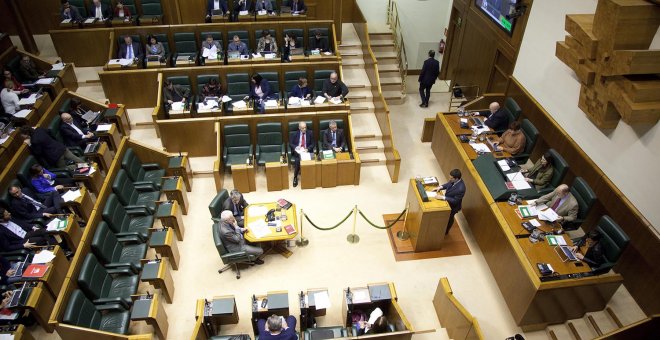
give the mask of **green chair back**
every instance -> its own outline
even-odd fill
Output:
[[[298,79],[301,77],[304,77],[308,79],[308,86],[310,86],[307,71],[288,71],[284,73],[285,79],[285,85],[286,91],[290,92],[294,86],[298,83]]]
[[[198,49],[197,42],[195,38],[195,34],[191,32],[178,32],[174,33],[174,37],[175,49],[178,54],[182,54],[184,55],[189,54],[193,54],[197,53]]]
[[[111,287],[112,279],[107,270],[106,270],[92,253],[88,253],[85,258],[83,263],[80,268],[78,279],[78,287],[84,292],[86,296],[92,300],[101,299],[99,298],[107,297]]]
[[[547,188],[551,191],[561,184],[561,180],[562,181],[569,168],[568,163],[564,159],[557,151],[553,149],[548,149],[553,158],[553,175]]]
[[[272,91],[274,92],[272,93],[279,93],[280,91],[279,78],[279,72],[261,72],[259,73],[263,78],[268,80]]]
[[[227,95],[234,101],[243,99],[246,96],[250,95],[249,81],[249,77],[247,73],[230,73],[226,75]]]
[[[223,208],[224,203],[229,196],[227,189],[221,189],[216,195],[211,202],[208,207],[210,213],[212,218],[219,219]]]
[[[329,127],[329,123],[333,120],[336,122],[338,128],[340,129],[344,129],[344,126],[343,119],[327,119],[325,120],[320,120],[319,123],[319,130],[327,130]]]
[[[601,241],[605,254],[606,262],[597,268],[592,268],[593,272],[597,274],[602,274],[608,272],[616,263],[616,262],[624,252],[630,241],[629,237],[615,221],[610,217],[604,214],[597,224],[596,229],[602,234]]]
[[[324,81],[330,78],[330,74],[336,71],[334,70],[315,70],[314,73],[314,91],[322,91]]]
[[[570,189],[571,194],[574,196],[578,203],[579,210],[578,211],[578,219],[584,220],[595,203],[597,199],[596,195],[585,180],[581,177],[576,177],[574,180]]]

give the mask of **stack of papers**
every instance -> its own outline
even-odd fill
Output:
[[[175,110],[179,111],[184,109],[184,103],[182,102],[176,102],[172,103],[172,110]]]
[[[35,92],[28,97],[26,98],[21,98],[19,101],[19,105],[23,106],[24,105],[34,105],[36,102],[37,98],[37,94]]]
[[[267,11],[265,10],[261,10],[257,11],[257,14],[260,15],[266,15],[267,13]]]
[[[62,24],[66,24],[71,22],[71,19],[65,19],[61,21]]]
[[[65,219],[54,218],[54,219],[50,221],[47,225],[47,231],[55,231],[65,229],[67,225],[67,220]]]
[[[504,171],[508,171],[510,170],[510,166],[508,164],[506,160],[499,160],[497,163],[503,172]]]
[[[248,225],[250,232],[256,238],[262,238],[272,233],[271,229],[269,228],[264,220],[259,220],[252,222]]]
[[[66,202],[70,202],[75,200],[80,197],[81,197],[81,193],[79,189],[77,190],[70,190],[61,196],[64,201]]]
[[[469,143],[469,144],[476,152],[489,153],[490,151],[490,150],[486,144],[482,143]]]
[[[52,71],[56,71],[63,70],[65,66],[64,63],[60,62],[61,63],[57,63],[53,64],[51,69]]]
[[[14,113],[13,117],[18,118],[25,118],[33,111],[28,109],[24,109]]]
[[[341,99],[337,97],[334,97],[329,100],[329,101],[334,104],[341,104],[342,102],[342,100]]]
[[[204,48],[202,53],[202,57],[207,58],[212,60],[217,59],[218,53],[216,46],[214,44],[211,49],[207,48]]]
[[[245,101],[240,100],[232,103],[234,109],[244,109],[247,107],[247,103],[246,105]]]
[[[320,292],[315,292],[314,295],[315,309],[319,310],[320,309],[326,309],[330,307],[331,307],[331,302],[330,304],[329,296],[327,291],[322,291]]]
[[[479,128],[476,126],[472,126],[471,130],[472,129],[474,131],[478,134],[484,133],[490,131],[490,128],[488,126],[484,125],[480,128]]]
[[[90,24],[95,22],[95,18],[93,17],[91,17],[87,19],[83,22],[86,24]]]
[[[530,189],[531,185],[526,181],[524,175],[520,172],[514,172],[516,173],[511,173],[506,175],[508,179],[512,184],[515,189],[518,190]]]
[[[210,110],[219,108],[218,102],[214,101],[209,101],[207,102],[202,102],[198,103],[198,109],[201,110]]]
[[[521,205],[516,209],[518,209],[520,213],[523,218],[527,218],[532,216],[536,216],[538,213],[535,207],[530,205]]]
[[[301,103],[302,106],[310,106],[311,104],[310,100],[302,100]]]
[[[108,62],[108,65],[113,65],[128,66],[134,63],[132,59],[113,59]]]
[[[232,100],[229,96],[225,95],[221,98],[222,103],[223,102],[224,103],[232,101]]]
[[[106,132],[110,130],[112,126],[112,124],[99,124],[98,126],[97,124],[96,132]]]
[[[267,100],[265,103],[265,107],[270,108],[276,108],[278,105],[276,100]]]
[[[276,55],[277,54],[271,53],[267,53],[265,54],[264,55],[265,59],[274,59]]]
[[[563,245],[567,245],[566,241],[562,235],[546,235],[545,237],[549,245],[554,246],[560,245],[559,246]]]
[[[367,303],[371,302],[369,290],[366,288],[355,288],[351,290],[352,294],[352,300],[353,304],[363,303]]]
[[[32,264],[43,264],[51,262],[55,257],[54,253],[48,250],[44,250],[40,252],[36,254],[35,254],[32,260]]]
[[[250,13],[246,10],[242,11],[239,11],[239,15],[247,15]]]
[[[556,221],[559,216],[553,209],[548,208],[548,209],[541,211],[538,212],[538,218],[541,220],[552,222]]]
[[[317,96],[315,100],[314,101],[315,104],[321,104],[325,102],[326,100],[326,98],[322,96]]]
[[[288,105],[293,106],[297,106],[301,104],[301,98],[297,97],[289,97]]]

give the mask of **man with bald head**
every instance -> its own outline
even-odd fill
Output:
[[[349,91],[346,85],[338,78],[338,74],[335,72],[331,72],[329,79],[325,80],[323,84],[322,91],[323,95],[329,100],[334,98],[337,99],[342,99],[346,97]]]
[[[60,131],[64,144],[68,147],[77,147],[85,148],[86,144],[90,142],[94,142],[98,140],[93,133],[86,128],[81,126],[77,125],[70,114],[65,112],[61,114],[62,121],[60,125]]]
[[[298,127],[298,131],[291,132],[289,138],[289,146],[291,151],[291,155],[294,166],[294,172],[293,185],[295,188],[298,184],[298,176],[300,172],[300,154],[305,152],[314,153],[314,143],[312,131],[307,129],[307,125],[304,121],[300,121]]]
[[[482,116],[487,117],[484,121],[485,125],[495,131],[502,131],[506,130],[509,124],[508,117],[503,109],[501,109],[499,102],[492,102],[489,106],[489,110],[484,112],[476,113]]]
[[[575,198],[570,192],[569,186],[565,184],[561,184],[552,192],[537,199],[532,205],[537,205],[544,204],[555,211],[559,216],[557,221],[561,223],[574,221],[577,217],[578,209],[579,209],[577,200]]]

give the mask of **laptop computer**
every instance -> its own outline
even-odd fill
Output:
[[[475,125],[482,126],[484,125],[484,121],[482,117],[472,117],[470,118],[472,121],[474,126]]]
[[[88,143],[85,148],[84,153],[85,154],[93,153],[97,151],[99,144],[98,142],[94,142],[92,143]]]
[[[229,51],[228,54],[228,58],[233,58],[231,59],[239,58],[240,56],[240,52],[238,51]]]
[[[563,262],[572,261],[578,261],[577,257],[575,255],[568,246],[562,245],[554,247],[555,251],[559,256]]]

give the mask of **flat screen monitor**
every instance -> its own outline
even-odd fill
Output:
[[[475,0],[475,5],[479,8],[501,28],[510,35],[512,33],[516,19],[509,16],[516,12],[516,5],[522,0]]]

